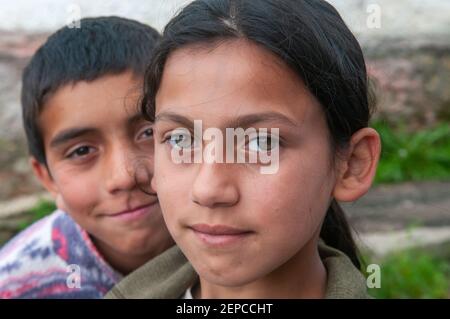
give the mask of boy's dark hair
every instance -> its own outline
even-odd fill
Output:
[[[23,122],[30,152],[40,163],[46,164],[46,158],[43,140],[38,121],[41,112],[47,98],[64,85],[81,81],[93,81],[105,75],[116,74],[129,70],[138,75],[143,75],[155,45],[160,36],[158,32],[151,27],[132,20],[113,16],[109,17],[83,18],[80,22],[80,28],[73,28],[65,27],[52,34],[48,39],[36,52],[23,72],[21,98]]]
[[[363,53],[356,39],[333,6],[323,0],[197,0],[192,2],[179,12],[167,25],[156,49],[146,74],[142,112],[150,120],[154,120],[155,110],[155,96],[159,88],[166,61],[173,51],[191,45],[211,45],[229,39],[248,39],[273,53],[286,63],[304,82],[309,90],[320,102],[327,119],[333,149],[338,151],[347,147],[353,133],[367,126],[374,107],[371,103],[368,79]],[[320,236],[327,244],[344,252],[357,268],[361,267],[360,255],[344,212],[337,201],[333,199],[322,226]]]

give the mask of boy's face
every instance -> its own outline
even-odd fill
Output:
[[[150,180],[153,174],[153,137],[151,125],[142,118],[137,107],[143,82],[127,72],[117,75],[107,75],[91,82],[79,82],[67,85],[57,90],[46,102],[39,118],[39,122],[44,142],[48,168],[32,159],[34,170],[44,185],[55,196],[58,207],[69,213],[80,226],[90,233],[100,246],[112,250],[116,255],[153,256],[163,251],[171,245],[172,241],[164,223],[156,194],[150,188]],[[143,193],[142,187],[152,195]]]

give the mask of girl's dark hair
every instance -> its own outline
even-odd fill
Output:
[[[353,133],[368,125],[371,111],[368,99],[368,81],[363,53],[357,41],[333,6],[323,0],[197,0],[186,6],[166,26],[161,39],[154,52],[153,59],[146,73],[145,93],[142,103],[142,111],[149,120],[154,120],[155,104],[155,97],[160,84],[165,63],[169,55],[177,49],[191,45],[209,45],[232,39],[248,39],[276,55],[298,74],[312,94],[316,97],[321,104],[325,113],[334,151],[346,148]],[[345,215],[338,203],[334,199],[327,212],[321,231],[321,237],[327,244],[344,252],[358,269],[361,265],[358,251]]]

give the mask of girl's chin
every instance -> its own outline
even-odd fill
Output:
[[[256,279],[254,274],[250,273],[233,273],[229,272],[230,268],[225,267],[221,268],[214,268],[216,271],[212,272],[205,270],[199,270],[198,272],[201,278],[202,278],[208,283],[213,285],[232,288],[233,287],[240,287],[250,283],[251,282]]]

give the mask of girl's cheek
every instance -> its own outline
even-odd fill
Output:
[[[191,203],[189,194],[191,189],[192,182],[186,174],[188,169],[184,171],[171,162],[166,161],[155,167],[154,182],[153,184],[158,195],[164,218],[170,229],[176,228],[177,223],[185,219],[184,218],[187,213],[187,209]]]
[[[318,206],[318,202],[326,200],[327,196],[324,196],[327,191],[327,187],[323,187],[323,184],[327,179],[324,173],[324,169],[318,160],[308,163],[303,159],[302,163],[300,156],[287,157],[280,163],[280,167],[277,173],[273,175],[259,175],[260,181],[253,181],[245,186],[247,195],[252,202],[260,206],[260,211],[266,211],[267,219],[273,218],[274,219],[280,218],[285,220],[285,222],[302,223],[311,218]]]

